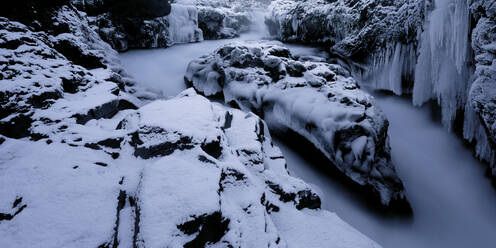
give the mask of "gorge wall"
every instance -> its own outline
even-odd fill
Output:
[[[495,85],[495,68],[493,64],[495,53],[495,3],[491,1],[461,0],[407,0],[395,1],[381,0],[375,1],[361,0],[357,1],[341,0],[334,1],[322,0],[295,1],[287,0],[275,0],[270,7],[271,15],[265,20],[272,34],[282,40],[306,43],[315,43],[329,47],[329,51],[337,58],[347,60],[346,64],[363,84],[378,89],[389,90],[398,95],[411,93],[413,105],[420,105],[434,100],[440,107],[443,126],[462,134],[464,139],[472,143],[475,147],[476,157],[489,163],[493,175],[496,175],[494,155],[496,147],[495,138],[493,93]]]

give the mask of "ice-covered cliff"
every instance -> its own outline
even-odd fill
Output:
[[[133,12],[134,4],[119,3],[117,7],[111,4],[104,4],[110,1],[84,1],[74,0],[74,5],[83,11],[86,11],[90,15],[89,19],[95,30],[100,36],[114,48],[119,51],[124,51],[133,48],[149,48],[168,47],[176,44],[192,42],[197,42],[203,40],[203,33],[198,26],[198,10],[193,6],[174,4],[168,5],[168,8],[160,11],[145,8],[144,10]],[[125,14],[131,12],[133,14]]]
[[[491,45],[494,41],[491,32],[494,20],[494,1],[448,0],[357,1],[337,1],[309,0],[305,1],[277,0],[271,4],[271,15],[266,21],[272,31],[279,39],[309,43],[318,43],[328,45],[331,53],[342,59],[354,61],[351,68],[361,83],[380,89],[390,90],[397,94],[412,94],[413,105],[421,105],[434,99],[441,108],[442,122],[449,129],[462,133],[465,139],[474,143],[478,157],[488,162],[495,168],[493,140],[496,134],[492,128],[492,113],[489,95],[494,81],[491,67],[493,50]]]

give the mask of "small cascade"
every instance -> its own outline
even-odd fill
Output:
[[[414,44],[403,44],[399,42],[387,45],[387,47],[372,55],[367,64],[367,69],[364,70],[358,75],[362,83],[369,85],[376,89],[380,89],[389,90],[398,95],[409,92],[410,85],[413,80],[416,60],[416,50]]]
[[[172,4],[171,7],[172,7],[170,15],[166,17],[169,22],[169,34],[168,45],[170,46],[176,44],[195,42],[202,41],[203,39],[203,34],[202,30],[198,26],[198,11],[196,7],[192,6],[185,5],[179,4]]]
[[[469,91],[473,82],[472,52],[470,42],[470,19],[469,0],[435,0],[434,9],[426,21],[421,40],[418,60],[415,69],[415,78],[413,90],[413,104],[419,106],[432,99],[436,99],[442,110],[442,124],[451,130],[456,120],[463,120],[463,135],[466,140],[475,144],[475,151],[478,158],[494,165],[495,161],[495,152],[491,149],[486,132],[473,108],[468,100],[469,96]],[[462,112],[464,116],[457,116]]]

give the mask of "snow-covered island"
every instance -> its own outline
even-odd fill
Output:
[[[495,178],[496,120],[495,100],[496,66],[496,1],[460,0],[129,0],[11,0],[0,9],[0,248],[54,247],[133,248],[168,247],[332,247],[347,248],[412,247],[463,247],[469,243],[481,248],[494,246],[489,234],[496,230],[496,200],[490,180]],[[449,143],[429,142],[465,159],[469,169],[452,164],[448,172],[437,168],[444,155],[427,153],[412,158],[421,143],[410,142],[411,135],[434,140],[437,136],[409,120],[408,113],[393,112],[414,126],[405,134],[398,133],[397,118],[390,113],[397,101],[386,102],[380,90],[389,96],[402,95],[416,106],[431,104],[435,118],[447,129],[438,132],[454,131],[465,144],[453,152]],[[138,71],[122,58],[136,52],[157,55],[137,59]],[[164,92],[141,79],[143,75],[179,90]],[[473,152],[489,171],[484,179],[478,162],[469,154]],[[477,230],[461,236],[456,224]],[[328,190],[331,182],[343,192]],[[438,228],[437,222],[446,225],[446,233]],[[423,178],[411,171],[427,171]],[[147,68],[146,60],[155,63],[153,68]],[[369,223],[381,223],[381,229]]]

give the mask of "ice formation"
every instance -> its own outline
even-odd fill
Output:
[[[304,137],[315,145],[330,161],[335,166],[356,183],[370,189],[383,205],[387,206],[404,200],[403,186],[395,171],[390,159],[388,139],[387,135],[388,123],[381,111],[375,105],[372,97],[358,89],[356,82],[351,78],[348,71],[338,65],[308,61],[298,61],[294,59],[287,48],[267,43],[244,43],[240,42],[220,47],[213,53],[193,61],[189,64],[185,79],[201,92],[207,95],[223,94],[225,101],[244,110],[252,111],[264,118],[272,129],[289,129]]]
[[[275,0],[270,7],[271,14],[266,22],[274,35],[283,40],[329,45],[331,52],[341,58],[354,61],[348,64],[359,81],[375,88],[389,90],[399,95],[411,92],[413,105],[420,105],[435,99],[441,108],[442,122],[449,130],[462,130],[465,139],[475,144],[478,157],[489,162],[494,169],[495,131],[491,128],[494,119],[489,106],[494,78],[490,69],[493,37],[487,34],[492,27],[491,18],[495,17],[492,1],[451,0],[419,1],[333,1],[313,0],[302,2],[287,0]]]
[[[198,11],[195,7],[177,4],[172,4],[171,13],[167,17],[169,24],[169,45],[184,43],[195,42],[203,40],[203,34],[202,30],[198,28]]]
[[[450,128],[456,117],[457,111],[465,106],[471,82],[470,83],[471,69],[469,66],[470,60],[470,48],[469,37],[470,21],[469,10],[467,0],[436,0],[434,3],[434,9],[430,14],[427,20],[420,45],[419,56],[415,73],[415,79],[413,91],[413,104],[420,105],[435,97],[442,109],[443,123]]]
[[[101,37],[105,41],[118,51],[124,51],[134,48],[149,48],[168,47],[177,44],[193,42],[197,42],[203,40],[203,35],[202,31],[198,26],[198,11],[194,6],[178,4],[169,4],[168,11],[150,10],[138,10],[132,15],[125,15],[122,13],[116,13],[115,9],[98,1],[85,1],[71,0],[79,10],[87,12],[91,24]],[[142,15],[136,14],[143,12]]]

